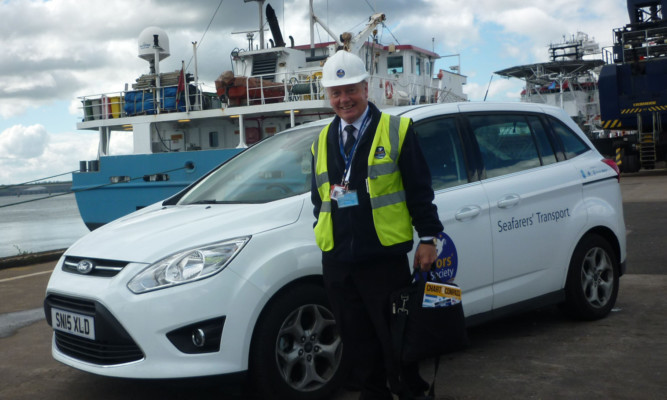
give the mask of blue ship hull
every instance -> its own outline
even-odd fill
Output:
[[[242,151],[244,149],[225,149],[204,151],[108,156],[100,157],[98,171],[73,173],[72,186],[82,219],[88,228],[92,230],[132,212],[176,194],[217,166]]]

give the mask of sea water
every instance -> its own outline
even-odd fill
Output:
[[[0,196],[0,258],[9,257],[25,253],[33,253],[67,248],[89,231],[81,219],[76,203],[74,194],[69,194],[43,199],[49,195],[41,194],[42,195]],[[25,202],[29,200],[35,201]]]

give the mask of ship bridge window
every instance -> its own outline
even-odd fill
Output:
[[[388,73],[389,75],[398,74],[402,74],[403,72],[403,57],[401,56],[392,56],[387,58],[387,63]]]

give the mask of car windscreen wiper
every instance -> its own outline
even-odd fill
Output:
[[[215,200],[198,200],[198,201],[187,203],[188,205],[205,204],[218,204],[219,202]]]

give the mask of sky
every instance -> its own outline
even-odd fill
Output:
[[[48,177],[52,180],[71,180],[70,172],[78,169],[79,161],[97,159],[98,140],[96,131],[76,131],[76,124],[82,117],[80,96],[122,91],[126,84],[130,86],[141,75],[149,72],[148,63],[137,56],[138,36],[147,26],[161,27],[168,35],[171,56],[160,63],[161,72],[179,71],[182,61],[189,65],[188,72],[193,72],[193,42],[197,42],[198,73],[206,91],[215,91],[214,81],[223,71],[231,69],[230,54],[234,48],[248,48],[246,33],[232,33],[258,29],[258,4],[242,0],[39,0],[0,0],[0,167],[0,185],[17,184]],[[435,64],[435,72],[460,63],[461,73],[468,77],[464,91],[472,101],[518,101],[524,84],[520,80],[503,78],[492,73],[513,66],[548,61],[548,46],[583,31],[607,49],[613,42],[612,30],[629,23],[625,0],[313,0],[314,12],[335,32],[359,32],[373,13],[386,13],[385,27],[378,32],[380,44],[409,44],[433,51],[442,56]],[[265,0],[275,9],[283,37],[293,36],[297,45],[309,43],[308,0]],[[111,142],[112,155],[132,152],[131,138],[116,135]],[[315,41],[331,41],[320,27],[315,34]],[[270,32],[265,32],[265,42],[271,37]]]

